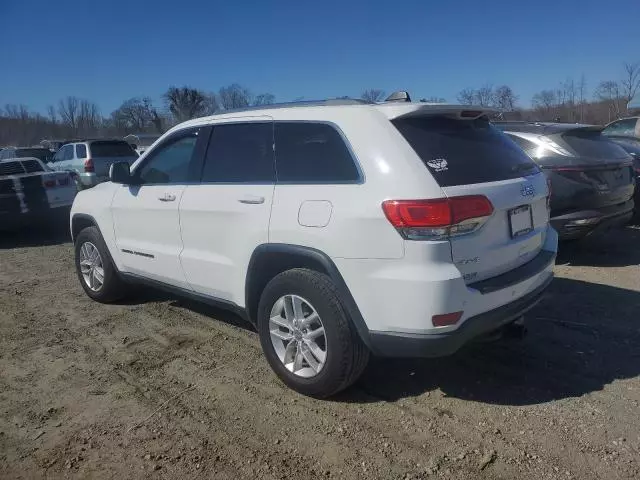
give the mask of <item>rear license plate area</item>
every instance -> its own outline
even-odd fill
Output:
[[[533,225],[532,210],[530,205],[524,205],[509,210],[508,213],[511,237],[514,238],[525,235],[533,230]]]

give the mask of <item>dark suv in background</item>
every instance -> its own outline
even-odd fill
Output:
[[[496,126],[504,131],[542,168],[551,184],[552,192],[550,207],[552,224],[562,239],[574,239],[583,237],[595,231],[625,224],[633,217],[635,176],[631,156],[622,148],[602,135],[602,127],[574,124],[513,122],[496,122]]]

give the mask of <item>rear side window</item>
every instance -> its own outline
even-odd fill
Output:
[[[491,125],[486,117],[472,120],[462,120],[439,116],[395,119],[393,123],[422,160],[441,187],[500,181],[532,174],[540,170],[534,162],[504,134]]]
[[[75,147],[76,153],[76,157],[80,159],[83,159],[87,157],[87,150],[85,145],[83,144],[77,144]]]
[[[628,155],[622,148],[598,132],[574,130],[574,131],[564,133],[561,138],[580,156],[596,159],[627,159]]]
[[[275,126],[276,166],[278,183],[353,183],[360,181],[360,176],[354,160],[342,137],[335,128],[327,124],[299,122],[277,122]]]
[[[213,128],[206,156],[202,177],[202,182],[228,183],[271,183],[275,181],[275,175],[273,153],[273,123],[245,123],[217,125]]]
[[[134,151],[128,143],[123,141],[122,142],[112,141],[95,141],[90,144],[91,155],[93,158],[100,157],[135,157],[137,156]]]

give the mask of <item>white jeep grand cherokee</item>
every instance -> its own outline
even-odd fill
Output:
[[[479,107],[406,103],[366,104],[362,102],[333,100],[229,112],[182,123],[165,134],[130,167],[126,162],[112,165],[109,182],[77,194],[70,217],[78,277],[86,293],[99,302],[113,302],[124,296],[127,282],[145,282],[236,311],[256,326],[266,358],[277,375],[293,390],[319,398],[331,395],[354,383],[365,367],[370,353],[382,356],[439,356],[453,353],[470,340],[503,329],[536,304],[551,281],[558,237],[549,224],[547,202],[549,193],[545,177],[521,149],[489,123],[486,109]]]

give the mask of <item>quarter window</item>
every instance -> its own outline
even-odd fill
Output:
[[[87,157],[86,152],[87,154],[86,146],[83,144],[77,144],[75,148],[76,152],[76,157],[79,159],[83,159]]]
[[[195,149],[197,140],[198,130],[183,132],[183,133],[158,146],[150,155],[147,161],[137,170],[136,175],[141,184],[178,184],[187,182],[189,179],[190,165]]]
[[[360,178],[359,173],[352,156],[343,139],[336,129],[327,124],[300,122],[281,122],[275,124],[275,138],[277,181],[288,183],[350,183],[357,182]]]
[[[228,183],[271,183],[275,181],[275,176],[273,152],[273,123],[238,123],[218,125],[214,126],[207,151],[201,182]]]

